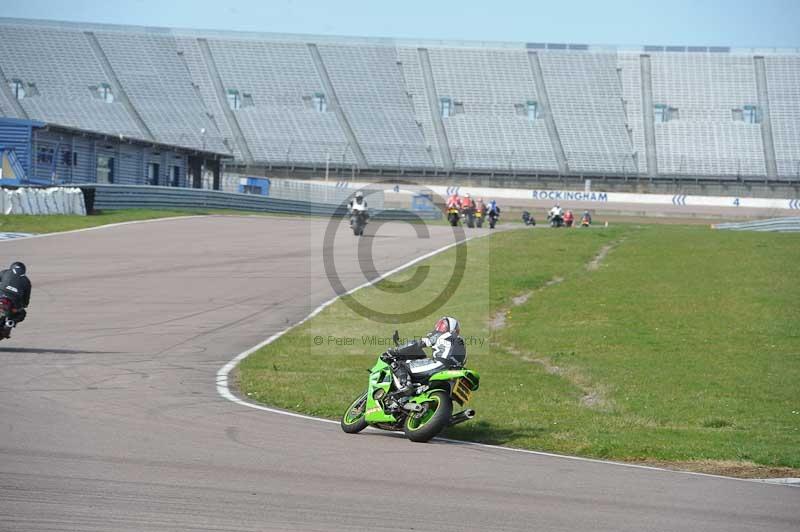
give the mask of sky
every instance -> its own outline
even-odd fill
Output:
[[[545,0],[483,0],[394,0],[215,0],[0,0],[0,16],[135,25],[270,32],[426,39],[538,42],[625,45],[677,45],[755,47],[800,47],[800,0]]]

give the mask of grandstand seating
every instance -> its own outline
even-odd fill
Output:
[[[110,134],[144,138],[144,134],[119,101],[108,103],[94,97],[89,87],[109,82],[85,35],[81,32],[0,23],[0,64],[8,81],[17,79],[25,84],[34,83],[39,94],[24,98],[19,102],[29,118],[66,125],[82,129],[106,132]]]
[[[214,151],[227,151],[217,128],[212,122],[198,93],[193,87],[186,64],[182,63],[177,51],[175,39],[170,35],[143,34],[137,35],[115,32],[95,32],[100,44],[132,103],[158,142],[187,147],[199,147]]]
[[[243,106],[234,112],[256,160],[272,161],[278,164],[324,164],[328,155],[335,162],[353,163],[354,159],[344,134],[333,113],[316,111],[308,105],[309,98],[318,93],[325,93],[305,43],[295,42],[269,42],[250,40],[229,40],[209,39],[209,44],[226,89],[237,90],[252,95],[253,106]]]
[[[540,59],[554,116],[570,169],[576,171],[627,173],[636,173],[637,169],[632,162],[632,147],[626,131],[615,54],[578,51],[554,51],[540,54]]]
[[[208,65],[204,62],[197,38],[178,36],[176,40],[176,50],[182,56],[190,77],[199,94],[201,99],[223,139],[233,139],[233,134],[230,126],[224,117],[224,111],[215,93],[212,77]],[[233,142],[229,142],[229,146],[234,157],[241,161],[244,157],[241,148]]]
[[[543,120],[529,120],[526,114],[521,114],[516,106],[521,106],[522,113],[528,101],[537,102],[536,89],[525,50],[431,48],[429,52],[437,94],[460,104],[451,115],[443,120],[448,137],[455,167],[488,169],[497,168],[504,170],[534,169],[555,172],[557,167]]]
[[[405,85],[405,91],[409,98],[412,107],[411,111],[419,125],[425,146],[435,167],[443,169],[444,163],[438,145],[430,108],[426,93],[425,84],[417,50],[415,48],[397,47],[397,57]]]
[[[645,175],[648,171],[642,107],[641,67],[639,54],[620,52],[617,59],[618,68],[620,72],[623,109],[625,116],[625,125],[630,132],[633,152],[637,155],[634,160],[637,169]]]
[[[772,125],[779,176],[789,179],[800,181],[800,55],[776,55],[764,57],[767,67],[767,80],[770,103],[770,116]]]
[[[731,176],[764,175],[765,166],[760,124],[752,124],[732,120],[732,110],[758,104],[755,75],[752,57],[726,54],[698,54],[665,52],[651,55],[654,106],[662,102],[678,109],[680,119],[655,124],[659,172],[663,174],[684,174],[696,173],[708,175]]]
[[[653,104],[672,109],[670,118],[653,124],[658,178],[765,179],[772,138],[779,179],[800,180],[800,55],[796,52],[644,48],[623,50],[566,45],[438,43],[304,36],[261,35],[0,19],[0,67],[8,85],[19,79],[27,94],[17,103],[9,99],[9,89],[0,90],[0,116],[17,116],[19,107],[30,118],[54,124],[232,155],[238,161],[273,166],[351,166],[445,171],[448,158],[456,171],[554,174],[565,168],[570,174],[648,176],[646,120],[655,109],[643,109],[642,53],[647,53]],[[771,131],[742,110],[760,107],[765,70]],[[119,82],[122,94],[98,98],[97,87],[113,87]],[[451,103],[444,117],[438,106],[443,97]],[[754,68],[756,54],[766,58]],[[545,95],[552,114],[546,115]]]
[[[365,45],[355,46],[324,44],[319,49],[337,96],[359,143],[369,161],[377,166],[407,166],[419,168],[434,167],[423,136],[417,123],[408,97],[405,91],[394,47]]]

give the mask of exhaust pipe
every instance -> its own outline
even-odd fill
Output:
[[[475,416],[475,409],[467,409],[463,411],[456,414],[451,417],[449,425],[451,426],[467,421],[471,419]]]

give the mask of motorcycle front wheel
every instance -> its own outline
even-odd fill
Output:
[[[364,430],[368,424],[365,419],[365,415],[367,399],[367,392],[365,391],[352,402],[342,417],[341,422],[341,428],[345,433],[354,434]]]
[[[424,404],[429,408],[420,416],[409,415],[406,420],[404,426],[404,433],[411,441],[418,442],[426,442],[436,436],[448,426],[452,412],[452,401],[448,393],[442,390],[438,390],[430,393],[430,400]]]

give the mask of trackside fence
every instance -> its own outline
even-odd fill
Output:
[[[742,231],[780,232],[800,232],[800,217],[788,217],[782,218],[744,222],[728,223],[716,224],[712,226],[716,229]]]
[[[109,185],[85,185],[80,187],[84,193],[87,212],[102,210],[115,210],[136,208],[159,209],[225,210],[318,216],[346,216],[346,205],[340,204],[276,198],[265,196],[207,190],[149,186]],[[410,220],[420,219],[429,220],[439,219],[443,216],[438,211],[430,212],[393,209],[371,210],[373,219]]]

